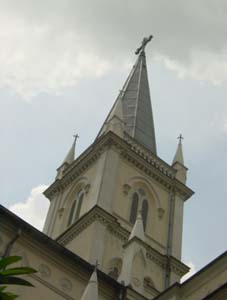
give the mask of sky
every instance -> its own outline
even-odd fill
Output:
[[[0,0],[0,137],[0,163],[1,167],[0,202],[5,206],[38,228],[42,228],[49,202],[42,194],[43,190],[53,182],[56,175],[56,169],[62,162],[73,141],[72,135],[76,133],[80,135],[76,150],[77,156],[92,143],[136,59],[134,54],[144,36],[154,36],[146,51],[158,153],[161,158],[171,164],[177,145],[177,137],[181,132],[184,137],[183,144],[185,163],[188,168],[188,185],[195,191],[195,195],[185,203],[183,243],[183,259],[195,272],[227,249],[227,240],[222,237],[227,224],[226,212],[227,208],[227,98],[227,2],[223,0],[193,0],[189,1],[169,0],[124,0],[63,0],[22,0],[18,1]]]

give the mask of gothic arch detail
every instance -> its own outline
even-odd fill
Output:
[[[142,287],[144,275],[144,272],[146,268],[146,260],[144,251],[141,249],[134,255],[132,263],[132,282],[135,287]]]
[[[67,205],[67,203],[71,198],[78,190],[83,189],[86,195],[88,193],[90,188],[90,184],[88,178],[86,177],[81,177],[79,178],[74,183],[72,187],[71,187],[67,193],[64,198],[66,199],[64,201],[62,205],[64,207],[68,206]]]
[[[127,181],[125,185],[129,186],[130,188],[136,184],[138,184],[142,183],[152,195],[155,201],[156,205],[158,209],[161,208],[161,203],[158,194],[153,186],[146,177],[140,176],[135,176],[133,177],[132,177]]]
[[[71,207],[71,209],[69,213],[68,221],[67,222],[67,226],[69,226],[71,225],[79,218],[81,209],[82,203],[84,199],[84,195],[85,193],[83,189],[81,189],[76,193],[75,198]]]
[[[59,217],[61,217],[64,213],[64,217],[63,222],[67,228],[69,226],[76,221],[80,214],[82,203],[85,197],[88,193],[90,189],[90,184],[87,177],[84,176],[77,179],[64,196],[64,201],[58,211],[59,211]],[[79,198],[78,194],[80,194]]]
[[[149,208],[149,207],[147,199],[145,199],[147,198],[143,199],[142,206],[142,216],[144,228],[145,231],[146,228],[147,219]]]
[[[139,201],[139,197],[137,192],[135,191],[132,196],[132,201],[130,215],[130,220],[129,218],[130,223],[134,224],[135,223],[138,211]]]
[[[134,224],[135,222],[139,211],[141,212],[143,221],[144,229],[145,230],[146,230],[146,226],[149,208],[149,206],[146,193],[142,188],[135,188],[137,189],[133,190],[131,197],[131,202],[130,215],[129,220],[131,224]]]

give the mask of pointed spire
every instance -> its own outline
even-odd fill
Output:
[[[125,245],[124,248],[123,257],[122,268],[121,273],[118,279],[119,283],[123,281],[126,286],[128,285],[132,285],[134,289],[140,292],[141,293],[143,293],[143,285],[134,285],[133,280],[134,276],[133,275],[133,269],[137,268],[139,267],[135,265],[135,261],[134,259],[136,254],[140,254],[139,255],[141,259],[141,254],[145,260],[144,250],[145,245],[138,242],[138,240],[132,240],[135,237],[139,239],[140,240],[145,241],[144,229],[143,225],[143,221],[142,216],[140,211],[137,216],[137,218],[130,235],[128,241]],[[142,264],[139,269],[139,274],[137,274],[138,278],[144,278],[144,268],[145,264]],[[132,241],[130,244],[131,239]]]
[[[75,157],[75,150],[76,142],[79,137],[79,135],[77,134],[73,136],[74,138],[73,144],[72,145],[69,151],[64,160],[60,166],[57,170],[57,174],[56,179],[61,179],[66,168],[74,161]]]
[[[180,134],[178,138],[179,140],[179,141],[176,153],[173,160],[172,164],[173,168],[177,171],[176,174],[176,178],[180,181],[185,184],[187,179],[187,173],[188,169],[185,167],[184,162],[183,154],[182,143],[183,136]]]
[[[145,54],[144,49],[146,45],[151,39],[151,37],[144,39],[141,47],[137,49],[136,53],[139,54],[138,58],[130,73],[128,78],[125,83],[119,95],[98,135],[99,137],[105,130],[105,124],[110,120],[113,115],[117,115],[118,117],[123,119],[124,125],[124,131],[134,138],[137,141],[156,154],[156,146],[154,125],[152,109],[150,95],[148,78],[146,62],[146,58]]]
[[[98,300],[98,285],[96,268],[97,268],[96,266],[91,276],[87,286],[81,298],[81,300]]]
[[[137,216],[137,218],[130,235],[128,240],[130,240],[134,237],[136,237],[143,241],[145,241],[144,229],[142,216],[140,210]]]
[[[73,136],[74,138],[73,144],[72,145],[62,164],[67,163],[67,164],[71,164],[74,160],[75,156],[75,150],[76,142],[79,137],[79,135],[77,134]]]
[[[183,137],[181,133],[178,138],[179,140],[179,141],[176,153],[175,154],[172,164],[173,165],[177,162],[183,165],[184,165],[183,151],[182,147],[182,143]]]

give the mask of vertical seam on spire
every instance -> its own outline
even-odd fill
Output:
[[[142,65],[142,59],[140,58],[139,74],[138,87],[136,102],[135,115],[135,119],[133,131],[133,137],[135,138],[136,125],[137,117],[138,101],[139,101],[140,87],[141,79],[142,67],[143,63]]]

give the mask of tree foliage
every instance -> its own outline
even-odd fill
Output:
[[[7,286],[10,285],[14,285],[33,286],[31,283],[24,279],[17,276],[28,274],[31,274],[36,272],[37,271],[32,268],[28,267],[12,267],[11,265],[18,262],[22,260],[22,257],[18,256],[7,256],[9,257],[4,257],[0,259],[0,300],[11,300],[15,299],[19,296],[10,292],[6,291]]]

